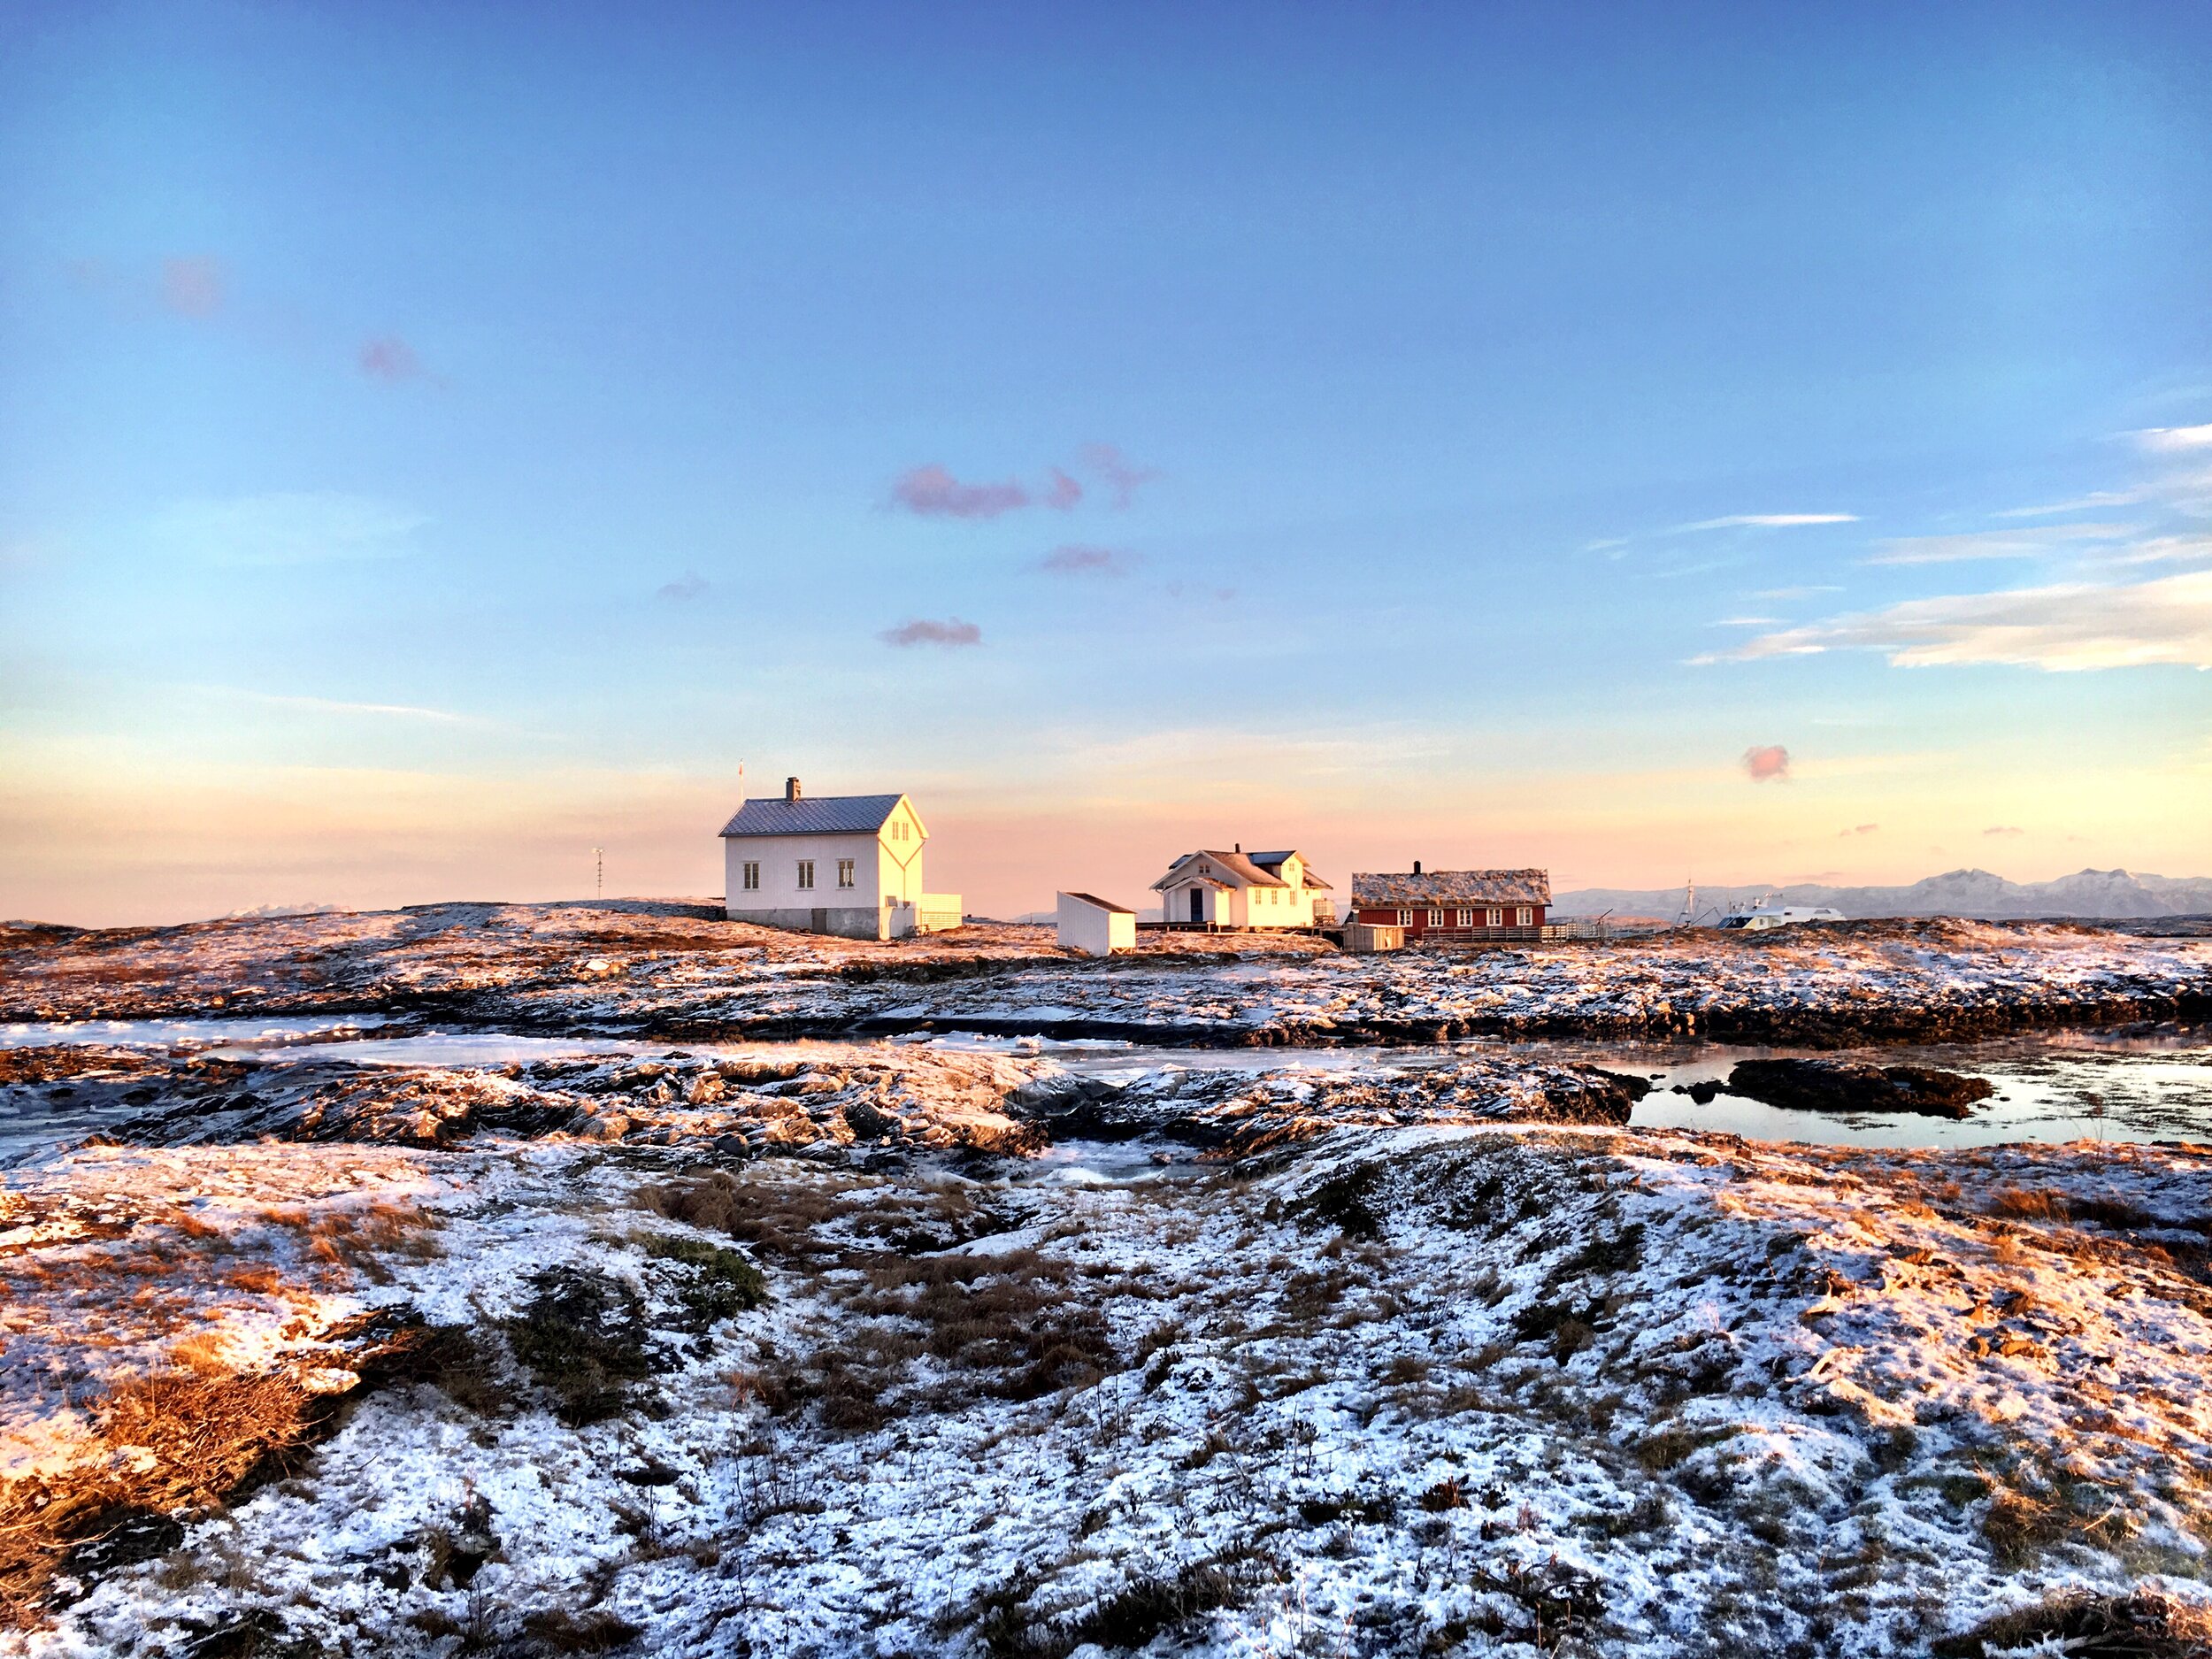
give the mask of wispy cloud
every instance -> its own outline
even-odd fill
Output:
[[[472,717],[425,706],[331,699],[305,695],[273,694],[234,687],[211,687],[208,691],[263,705],[342,716],[381,718],[459,725],[479,723]]]
[[[1783,618],[1765,616],[1740,616],[1720,618],[1709,625],[1717,627],[1743,627],[1778,626]]]
[[[1755,513],[1730,515],[1681,525],[1674,527],[1672,534],[1684,534],[1740,527],[1791,527],[1860,522],[1858,515],[1847,513]]]
[[[174,553],[220,565],[269,566],[393,557],[406,552],[408,536],[430,521],[419,511],[387,501],[330,492],[293,492],[177,503],[157,516],[152,526],[157,541]]]
[[[2212,670],[2212,571],[2199,571],[2128,585],[2066,583],[2026,589],[1919,600],[1759,636],[1730,655],[1734,661],[1856,649],[1885,652],[1892,664],[1910,667],[1986,664],[2030,666],[2051,672],[2079,672],[2155,665],[2183,665]]]
[[[168,257],[162,262],[158,294],[165,307],[180,315],[197,319],[211,318],[221,310],[226,297],[227,276],[222,262],[208,255]]]
[[[657,591],[657,597],[660,600],[680,603],[694,602],[704,596],[710,589],[711,584],[696,572],[687,569],[680,576],[662,585]]]
[[[1158,470],[1135,463],[1111,442],[1092,442],[1083,448],[1081,463],[1105,481],[1113,506],[1125,509],[1132,504],[1138,488],[1159,476]]]
[[[2148,492],[2139,489],[2091,492],[2065,501],[1998,511],[1993,517],[2011,519],[2047,517],[2075,511],[2137,504],[2145,500]]]
[[[1786,780],[1790,773],[1791,759],[1787,748],[1779,744],[1747,748],[1740,758],[1740,763],[1751,781]]]
[[[1083,499],[1084,490],[1079,481],[1058,467],[1053,467],[1042,497],[1046,505],[1060,511],[1070,511]]]
[[[2137,533],[2140,526],[2110,523],[2086,523],[1889,539],[1878,544],[1879,550],[1862,562],[1878,565],[1901,565],[2034,557],[2062,546],[2089,542],[2115,542]]]
[[[974,647],[981,643],[982,636],[979,626],[953,617],[942,620],[917,618],[881,632],[878,637],[887,644],[902,649],[925,645],[949,648]]]
[[[1054,549],[1038,562],[1037,569],[1051,573],[1064,575],[1094,575],[1118,577],[1125,576],[1142,561],[1134,554],[1098,546],[1064,545]]]
[[[1869,823],[1856,826],[1839,832],[1839,838],[1863,837],[1878,833],[1880,827],[1878,824]]]
[[[2173,453],[2212,449],[2212,424],[2196,426],[2146,429],[2134,434],[2139,447],[2152,453]]]
[[[895,481],[891,493],[894,503],[920,516],[987,520],[1030,504],[1030,492],[1018,481],[979,484],[961,483],[941,465],[927,464],[913,468]]]
[[[2018,826],[1997,826],[1985,828],[1981,833],[1985,837],[2012,838],[2023,836],[2025,832]]]
[[[1839,586],[1832,584],[1822,584],[1778,588],[1757,591],[1754,597],[1768,600],[1789,600],[1842,591]]]

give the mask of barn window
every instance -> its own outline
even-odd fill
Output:
[[[855,884],[855,860],[848,858],[838,860],[837,884],[841,888],[851,888]]]
[[[814,887],[815,866],[813,860],[799,860],[796,866],[797,873],[797,887],[802,889],[810,889]]]
[[[742,889],[746,891],[757,891],[760,886],[760,866],[757,861],[747,861],[742,865]]]
[[[1517,926],[1525,927],[1532,925],[1532,907],[1523,906],[1517,909]]]

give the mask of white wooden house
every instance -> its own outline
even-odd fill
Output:
[[[1331,884],[1318,877],[1302,854],[1294,849],[1244,854],[1240,844],[1232,851],[1204,849],[1182,855],[1151,887],[1163,895],[1163,918],[1169,928],[1242,931],[1333,926],[1335,916]]]
[[[923,854],[929,833],[904,794],[806,799],[796,777],[787,779],[783,796],[746,800],[720,833],[726,850],[726,912],[733,920],[852,938],[881,940],[955,927],[963,920],[960,896],[924,891]]]

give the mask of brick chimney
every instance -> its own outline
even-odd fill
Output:
[[[795,803],[802,799],[801,780],[795,776],[790,776],[786,779],[785,799],[787,803]]]
[[[1419,876],[1423,873],[1422,862],[1417,859],[1413,862],[1411,873],[1415,876]]]

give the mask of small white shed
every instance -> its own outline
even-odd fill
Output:
[[[1061,947],[1079,950],[1095,956],[1108,956],[1116,949],[1133,949],[1135,943],[1135,911],[1090,894],[1063,891],[1057,894],[1057,942]]]

